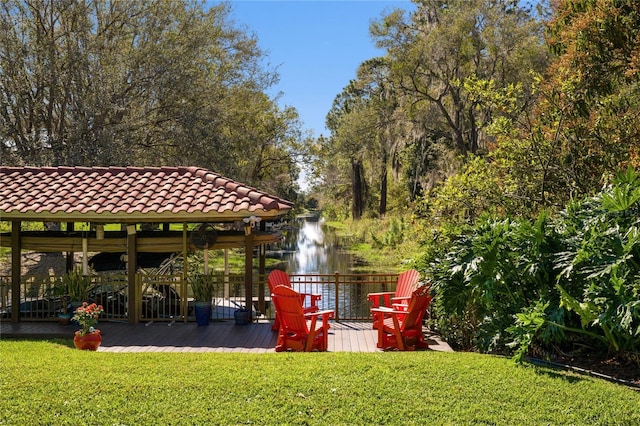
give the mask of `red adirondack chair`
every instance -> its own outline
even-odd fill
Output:
[[[378,329],[378,338],[377,347],[385,349],[413,350],[417,348],[427,348],[428,345],[424,338],[422,330],[422,323],[424,315],[433,297],[429,294],[430,285],[424,285],[412,292],[407,309],[408,310],[398,310],[386,307],[381,307],[373,309],[379,316],[381,320]]]
[[[285,272],[280,270],[275,269],[269,273],[267,281],[272,294],[276,286],[281,285],[287,286],[291,288],[291,283],[289,275]],[[321,294],[299,293],[300,295],[304,313],[310,313],[319,311],[318,302],[321,298]],[[279,320],[277,310],[274,321],[272,325],[272,330],[276,331],[279,330]],[[307,298],[309,303],[305,305]]]
[[[299,293],[285,285],[278,285],[273,289],[272,298],[280,324],[276,348],[276,352],[288,350],[299,351],[326,351],[328,347],[328,341],[329,319],[334,318],[334,310],[317,311],[312,313],[304,313]]]
[[[372,303],[371,312],[373,319],[373,328],[377,329],[380,322],[379,314],[373,310],[383,306],[399,310],[406,310],[412,293],[417,287],[420,277],[419,272],[413,269],[401,273],[398,277],[396,288],[394,292],[385,292],[369,293],[366,298]]]

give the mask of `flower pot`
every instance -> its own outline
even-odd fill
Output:
[[[196,321],[198,326],[205,326],[209,324],[212,312],[212,306],[210,302],[194,302],[194,310]]]
[[[74,344],[77,349],[83,350],[87,350],[96,351],[100,345],[102,340],[100,330],[94,330],[93,332],[81,335],[79,330],[75,332],[74,340]]]
[[[234,317],[236,326],[237,325],[245,325],[249,324],[250,320],[250,311],[246,309],[238,309],[234,311]]]

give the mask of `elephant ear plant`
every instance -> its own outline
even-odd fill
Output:
[[[541,342],[548,348],[563,345],[564,353],[584,351],[591,357],[598,353],[619,357],[640,366],[640,261],[640,180],[640,176],[633,168],[617,174],[613,183],[595,196],[570,203],[560,214],[554,225],[559,245],[553,256],[553,268],[556,274],[550,282],[555,283],[551,294],[517,316],[517,321],[512,330],[519,348],[516,354],[517,360],[521,360],[531,346]]]

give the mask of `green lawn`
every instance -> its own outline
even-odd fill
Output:
[[[370,354],[342,353],[217,354],[195,353],[118,353],[84,352],[73,349],[70,341],[21,341],[5,340],[0,342],[0,424],[97,424],[101,425],[140,424],[345,424],[502,424],[506,425],[545,424],[640,424],[640,392],[594,378],[532,366],[517,366],[508,359],[471,353],[411,352],[391,352]]]

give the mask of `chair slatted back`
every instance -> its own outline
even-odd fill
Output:
[[[403,320],[401,326],[402,330],[406,330],[417,327],[422,327],[422,321],[424,314],[430,303],[432,297],[429,293],[430,285],[426,284],[413,291],[408,307],[406,316]]]
[[[276,286],[280,285],[284,285],[288,287],[292,287],[291,286],[290,276],[285,272],[281,270],[275,269],[269,273],[267,281],[270,289],[272,293]]]
[[[420,278],[419,272],[414,269],[400,273],[398,277],[397,284],[395,292],[395,297],[409,297],[416,288]]]
[[[294,332],[307,333],[309,332],[302,305],[300,298],[300,294],[286,285],[276,285],[272,291],[272,298],[282,329],[288,332]]]

